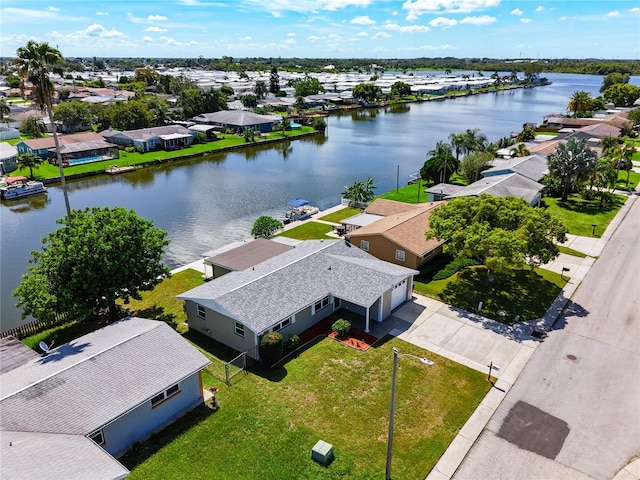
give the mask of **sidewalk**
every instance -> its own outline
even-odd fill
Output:
[[[496,326],[496,322],[445,306],[424,317],[416,319],[417,327],[413,327],[407,332],[398,332],[400,338],[481,371],[488,372],[488,361],[501,365],[501,370],[491,372],[497,380],[494,386],[465,424],[425,480],[447,480],[451,479],[504,398],[519,376],[540,342],[531,339],[531,328],[538,330],[549,330],[560,316],[608,241],[627,214],[637,197],[631,194],[629,199],[623,206],[600,238],[569,236],[568,246],[587,255],[584,259],[562,254],[556,259],[543,267],[561,274],[563,267],[570,269],[563,272],[571,278],[543,317],[531,325],[523,324],[514,332],[504,325]],[[616,476],[616,480],[638,478],[637,473],[640,469],[640,461],[636,460],[628,465]],[[446,341],[432,342],[438,334],[446,333],[448,328],[451,335]],[[420,330],[428,327],[427,339]],[[488,337],[488,331],[502,339]],[[475,327],[476,331],[468,330]]]

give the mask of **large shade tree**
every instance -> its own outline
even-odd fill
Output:
[[[557,256],[559,252],[555,242],[565,242],[566,229],[560,222],[552,217],[543,209],[531,207],[524,199],[513,197],[496,197],[485,194],[478,197],[457,197],[431,212],[429,223],[431,229],[426,232],[427,238],[438,238],[446,241],[443,250],[457,258],[473,258],[485,264],[489,282],[493,282],[495,273],[504,272],[527,265],[534,267],[548,262]]]
[[[95,207],[82,210],[74,210],[71,215],[58,220],[62,227],[42,239],[42,251],[33,251],[28,272],[13,294],[19,298],[18,306],[23,307],[23,316],[31,315],[41,321],[49,320],[54,314],[63,314],[73,319],[83,319],[93,313],[108,313],[111,320],[117,316],[116,299],[122,299],[127,304],[130,298],[140,299],[140,292],[151,289],[169,275],[169,270],[163,265],[162,258],[168,242],[165,231],[155,228],[151,221],[138,217],[135,211],[119,207]]]
[[[52,47],[46,42],[38,43],[30,39],[25,46],[17,49],[14,61],[21,79],[21,88],[25,87],[25,81],[33,84],[33,91],[37,105],[45,110],[52,123],[54,118],[52,104],[55,91],[54,86],[50,79],[50,70],[63,63],[63,57],[59,50]],[[67,215],[71,215],[67,189],[58,136],[55,128],[52,128],[57,160]]]
[[[436,183],[447,183],[453,173],[457,171],[459,167],[459,163],[453,155],[452,147],[449,143],[442,141],[438,141],[433,149],[427,153],[427,159],[420,171],[420,177],[426,181],[432,181]]]
[[[594,170],[597,159],[597,154],[588,147],[585,139],[575,137],[571,137],[566,143],[560,143],[556,148],[554,153],[548,155],[547,160],[550,175],[561,179],[563,184],[562,201],[566,201],[573,187],[579,180],[583,179],[587,176]]]

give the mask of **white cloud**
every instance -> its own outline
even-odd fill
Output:
[[[398,11],[396,10],[395,9],[392,13],[392,16],[396,16],[398,15]]]
[[[307,36],[307,40],[314,42],[315,41],[319,41],[324,39],[324,37],[312,35],[308,37]]]
[[[143,41],[148,42],[152,42],[155,40],[152,37],[148,36],[143,36]]]
[[[489,8],[498,6],[501,0],[407,0],[403,3],[403,7],[407,12],[407,20],[414,20],[420,16],[427,13],[468,13]]]
[[[144,31],[151,32],[163,33],[167,31],[167,29],[165,29],[155,26],[150,26]]]
[[[422,51],[428,51],[447,50],[451,50],[455,49],[455,47],[451,45],[447,44],[442,44],[444,45],[424,45],[413,48],[406,49],[409,50],[415,51],[413,50]]]
[[[438,17],[429,22],[429,25],[436,27],[449,28],[454,26],[458,23],[457,20],[443,17]]]
[[[541,12],[544,11],[544,6],[541,5],[537,7],[536,10],[537,12]]]
[[[363,31],[359,33],[356,35],[359,37],[367,37],[370,35],[367,32]]]
[[[242,41],[251,41],[252,39],[252,37],[250,36],[246,36],[239,39]]]
[[[321,8],[325,10],[335,10],[353,6],[354,7],[367,7],[372,2],[369,0],[320,0],[317,2]]]
[[[169,19],[165,16],[159,15],[149,15],[148,18],[149,21],[165,21]]]
[[[523,11],[518,8],[516,8],[510,12],[511,15],[515,15],[519,16],[523,14]]]
[[[496,22],[497,19],[488,15],[481,15],[483,16],[471,17],[466,17],[460,21],[460,23],[467,24],[482,26],[491,24]]]
[[[393,36],[385,32],[378,32],[371,38],[375,39],[373,40],[390,38]]]
[[[606,15],[609,17],[616,17],[620,15],[620,12],[617,10],[613,10],[615,11],[611,11]]]
[[[564,21],[568,20],[568,17],[567,16],[563,16],[559,18],[559,21]]]
[[[108,30],[103,25],[99,24],[92,24],[84,30],[78,32],[78,33],[87,37],[110,38],[124,38],[127,36],[121,32],[114,29]]]
[[[291,38],[291,37],[286,39],[281,43],[284,45],[293,45],[297,42],[295,42],[295,38]]]
[[[523,23],[531,23],[532,21],[532,19],[530,18],[524,18],[520,19],[520,22]]]
[[[53,12],[57,12],[61,10],[60,9],[56,7],[50,6],[45,10]]]
[[[629,12],[632,13],[640,13],[640,7],[636,7],[629,9]]]
[[[401,26],[396,23],[388,21],[384,26],[385,29],[396,31],[407,33],[426,32],[430,31],[429,27],[422,25],[409,25]]]
[[[287,36],[290,37],[295,37],[296,34],[294,33],[288,33]]]
[[[161,35],[160,40],[162,40],[168,45],[179,45],[180,43],[175,38],[171,37],[162,36]]]
[[[370,16],[360,16],[352,19],[350,23],[354,24],[365,25],[371,25],[377,23],[368,17]]]
[[[99,11],[95,13],[97,14],[95,15],[100,16],[106,16],[110,14],[107,12]]]

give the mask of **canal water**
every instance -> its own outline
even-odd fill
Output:
[[[317,136],[275,145],[251,147],[245,150],[160,165],[117,176],[103,176],[69,182],[69,200],[73,210],[93,206],[121,206],[136,210],[138,215],[154,221],[156,226],[168,231],[171,242],[166,252],[166,264],[175,267],[199,259],[207,252],[232,242],[248,239],[252,223],[260,214],[283,218],[288,200],[299,197],[323,209],[339,204],[344,186],[371,176],[376,184],[376,194],[395,189],[399,166],[401,185],[423,165],[426,154],[438,140],[446,140],[450,133],[477,128],[492,141],[520,130],[525,122],[541,123],[546,114],[564,112],[569,97],[577,90],[585,90],[596,97],[603,78],[599,76],[549,74],[552,85],[537,88],[479,95],[444,101],[417,103],[381,110],[369,109],[336,114],[327,118],[328,126],[325,137]],[[0,328],[4,330],[20,324],[20,313],[11,294],[26,271],[31,251],[40,249],[40,239],[58,227],[55,220],[65,215],[62,193],[58,186],[51,186],[46,197],[29,198],[0,204],[0,279],[1,283]],[[640,79],[634,77],[633,83],[640,84]]]

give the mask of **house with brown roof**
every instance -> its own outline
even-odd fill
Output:
[[[119,156],[117,145],[105,141],[103,137],[94,132],[81,133],[58,136],[63,165],[66,166],[118,158]],[[19,155],[29,152],[33,153],[46,160],[55,161],[56,155],[54,137],[42,137],[34,139],[24,140],[17,143],[16,146]]]
[[[260,238],[241,244],[231,244],[231,248],[223,247],[204,259],[205,277],[214,279],[231,272],[245,270],[294,248],[293,246],[272,240]]]
[[[441,253],[443,241],[436,239],[426,239],[425,234],[429,227],[429,219],[432,211],[445,202],[434,202],[422,204],[410,204],[382,199],[377,199],[364,211],[364,215],[378,215],[379,219],[352,231],[345,236],[348,241],[379,259],[409,268],[416,269]]]

